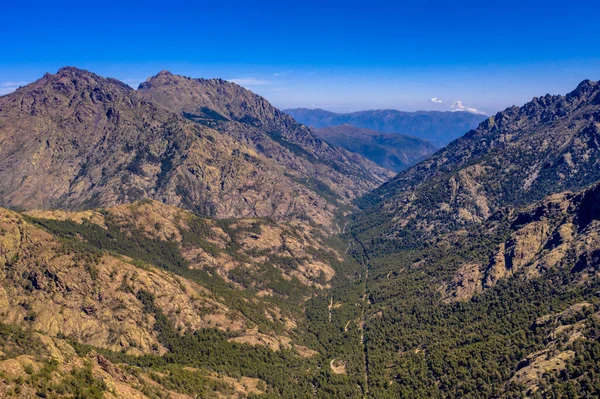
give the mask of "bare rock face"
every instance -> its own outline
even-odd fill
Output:
[[[170,110],[198,123],[211,127],[253,148],[256,152],[276,161],[285,167],[288,172],[312,188],[316,185],[325,185],[344,201],[354,198],[376,187],[393,176],[391,172],[360,156],[330,145],[307,128],[273,106],[265,99],[234,83],[218,79],[194,79],[176,75],[163,71],[140,85],[138,90],[142,96],[159,104]]]
[[[23,209],[76,209],[115,205],[145,198],[151,198],[205,215],[221,217],[270,217],[277,220],[305,219],[333,229],[332,215],[337,206],[372,188],[389,176],[385,171],[363,159],[358,160],[327,145],[303,130],[289,133],[283,128],[291,124],[300,129],[299,125],[273,108],[267,108],[266,101],[248,92],[265,109],[262,118],[270,123],[259,128],[244,124],[235,125],[236,135],[224,129],[220,132],[204,124],[184,118],[144,95],[113,79],[106,78],[68,66],[0,99],[0,205]],[[278,126],[277,143],[271,140],[271,146],[280,150],[267,153],[252,138],[242,139],[247,127],[248,136],[265,134],[260,128],[274,128]],[[228,103],[231,93],[217,89],[211,101],[221,107]],[[230,116],[240,119],[252,107],[240,105]],[[296,156],[292,151],[299,148],[303,156]]]
[[[91,252],[82,248],[72,248],[45,231],[28,223],[19,215],[10,211],[0,209],[0,264],[2,271],[0,278],[0,322],[34,329],[52,336],[66,336],[87,344],[116,351],[127,351],[131,354],[164,352],[154,330],[154,316],[144,311],[144,306],[137,294],[141,291],[147,292],[155,297],[155,303],[181,332],[197,330],[203,328],[218,328],[241,332],[246,331],[248,322],[242,315],[234,313],[224,305],[210,298],[207,291],[195,283],[177,278],[172,275],[153,267],[141,268],[123,258]]]
[[[596,275],[600,266],[600,185],[596,184],[590,188],[575,194],[569,192],[553,195],[542,201],[517,212],[512,210],[505,219],[488,222],[480,234],[484,235],[504,224],[508,226],[505,234],[508,238],[499,244],[489,259],[488,263],[480,265],[466,264],[460,267],[451,284],[442,287],[442,293],[448,301],[467,300],[483,289],[492,287],[502,279],[518,276],[530,279],[538,277],[555,267],[565,267],[573,274],[578,275],[581,281]]]
[[[362,203],[366,208],[359,220],[360,229],[376,227],[391,239],[408,225],[410,229],[429,236],[434,233],[454,231],[485,222],[489,216],[505,206],[523,206],[538,201],[551,194],[563,191],[577,191],[600,179],[600,86],[598,82],[584,81],[572,92],[565,96],[547,96],[536,98],[521,107],[511,107],[481,123],[478,128],[469,132],[429,158],[410,169],[400,173],[391,181],[368,195]],[[383,227],[379,226],[381,220],[385,221]]]

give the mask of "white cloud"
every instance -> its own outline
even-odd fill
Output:
[[[431,98],[430,102],[438,104],[442,103],[442,100],[437,97],[432,97],[434,98]]]
[[[475,108],[469,107],[463,104],[464,103],[460,100],[455,100],[451,107],[452,112],[457,112],[461,111],[464,112],[468,112],[481,115],[486,115],[486,113]]]
[[[287,71],[282,71],[274,73],[273,76],[277,77],[282,76],[284,76],[289,74],[293,71],[291,70],[285,70]]]
[[[238,84],[242,86],[249,86],[264,85],[268,85],[272,83],[271,81],[260,79],[253,77],[247,77],[245,78],[239,78],[229,79],[229,81]]]

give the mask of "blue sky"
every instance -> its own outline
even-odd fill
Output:
[[[266,97],[277,107],[319,107],[336,111],[347,111],[380,108],[445,110],[465,108],[492,113],[513,104],[522,104],[535,96],[550,93],[563,94],[571,90],[583,79],[600,80],[600,31],[598,27],[599,1],[427,1],[300,1],[291,3],[279,1],[113,2],[81,2],[63,1],[59,3],[6,0],[2,6],[0,61],[0,94],[5,94],[17,86],[34,80],[65,65],[73,65],[135,85],[161,70],[194,77],[219,77],[235,81]]]

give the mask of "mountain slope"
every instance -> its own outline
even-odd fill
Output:
[[[428,159],[402,173],[367,196],[362,204],[368,208],[361,216],[362,229],[385,224],[378,233],[392,238],[396,233],[404,229],[427,235],[460,228],[484,221],[502,206],[527,204],[553,193],[567,190],[576,191],[600,179],[600,86],[597,82],[585,81],[566,96],[548,96],[537,98],[522,107],[512,107],[483,122],[479,127],[449,145]]]
[[[413,246],[388,253],[366,252],[370,260],[368,288],[367,341],[366,349],[370,373],[370,387],[374,397],[452,397],[466,396],[475,398],[545,397],[553,394],[561,397],[570,392],[576,397],[593,397],[600,389],[600,380],[594,375],[600,365],[598,334],[600,302],[600,261],[599,252],[600,216],[597,205],[600,198],[600,183],[581,192],[555,194],[524,209],[507,208],[496,213],[483,225],[470,228],[461,233],[441,234],[425,244],[415,241]]]
[[[369,278],[364,290],[369,302],[365,313],[365,350],[369,373],[369,386],[373,397],[474,397],[595,397],[600,391],[600,380],[595,374],[600,363],[598,336],[600,261],[598,244],[600,221],[600,155],[599,148],[600,84],[586,80],[566,96],[542,96],[521,107],[513,107],[483,122],[480,126],[368,195],[362,204],[365,208],[348,228],[348,238],[360,244],[352,247],[354,258],[363,260]]]
[[[144,97],[160,104],[166,108],[201,124],[209,126],[253,148],[259,153],[282,164],[288,173],[297,172],[301,178],[321,181],[343,199],[352,199],[358,194],[368,191],[391,177],[390,173],[361,157],[330,145],[323,141],[309,129],[269,104],[267,100],[236,84],[219,79],[194,79],[176,75],[163,71],[140,85],[138,90]]]
[[[345,262],[343,251],[332,250],[321,233],[298,225],[255,219],[217,220],[197,217],[190,212],[149,200],[109,208],[76,212],[56,211],[32,211],[24,214],[0,208],[0,372],[0,392],[13,391],[17,385],[27,394],[61,391],[75,383],[82,391],[95,387],[102,393],[92,397],[155,398],[157,394],[182,398],[201,393],[207,397],[252,397],[264,392],[269,397],[313,397],[317,383],[322,397],[359,397],[360,372],[354,370],[360,363],[348,364],[351,375],[335,375],[323,365],[332,357],[352,359],[359,339],[355,329],[339,335],[348,318],[354,318],[354,304],[348,300],[327,311],[328,298],[323,292],[340,273],[353,273],[353,262]],[[71,370],[78,377],[81,368],[87,370],[83,381],[68,379]],[[346,288],[336,296],[336,302],[349,293]],[[98,384],[97,379],[117,386]],[[37,384],[48,379],[53,383]]]
[[[386,171],[365,160],[352,162],[356,159],[345,155],[323,143],[324,149],[318,154],[304,150],[299,157],[282,145],[273,144],[274,152],[267,155],[259,153],[254,142],[244,141],[181,117],[114,79],[106,79],[88,72],[69,67],[54,74],[46,74],[43,78],[0,99],[0,204],[22,209],[43,208],[77,209],[120,204],[143,198],[151,198],[192,210],[201,214],[222,217],[269,217],[279,220],[306,219],[331,229],[333,214],[338,205],[375,186],[389,176]],[[295,168],[288,166],[290,158]]]
[[[547,272],[554,269],[565,269],[579,280],[587,280],[593,277],[600,265],[600,207],[595,206],[600,198],[600,183],[595,185],[578,193],[567,192],[551,195],[540,202],[518,210],[508,208],[499,213],[485,223],[484,228],[471,231],[468,240],[482,242],[485,237],[498,239],[493,250],[489,252],[478,263],[464,258],[451,282],[442,286],[441,291],[446,301],[467,300],[473,295],[493,287],[503,279],[518,277],[526,279],[533,279],[541,277]]]
[[[327,142],[331,144],[359,154],[385,168],[397,172],[403,170],[415,164],[435,152],[435,147],[430,143],[426,141],[412,137],[396,134],[387,134],[365,129],[357,128],[350,125],[343,125],[317,129],[313,129],[317,135]]]
[[[348,124],[356,127],[363,128],[385,133],[397,133],[420,138],[429,141],[437,147],[442,147],[471,129],[475,128],[486,117],[466,112],[446,112],[428,111],[406,112],[394,110],[374,110],[340,114],[318,109],[308,109],[300,108],[283,110],[305,125],[318,128]]]

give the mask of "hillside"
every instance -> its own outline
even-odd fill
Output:
[[[399,134],[387,134],[365,129],[357,128],[350,125],[342,125],[317,129],[313,129],[317,135],[330,144],[358,154],[376,163],[380,166],[398,173],[422,160],[435,152],[435,147],[427,141]]]
[[[278,220],[305,219],[329,229],[334,229],[333,213],[340,206],[384,181],[391,174],[366,160],[331,147],[300,126],[283,138],[283,128],[272,132],[269,139],[264,131],[243,125],[235,133],[218,131],[180,116],[120,82],[68,66],[0,99],[0,205],[21,209],[81,209],[116,205],[146,198],[151,198],[205,215],[220,217],[268,217]],[[275,115],[271,120],[273,129],[292,120],[272,110]],[[243,140],[238,134],[262,136],[262,141]],[[222,101],[228,101],[224,92]]]
[[[152,201],[143,201],[117,207],[76,212],[56,211],[33,211],[26,214],[0,209],[0,349],[0,390],[27,395],[44,392],[52,397],[68,397],[69,392],[83,392],[84,397],[154,398],[169,394],[184,398],[202,393],[208,397],[246,397],[263,393],[270,397],[311,397],[317,380],[325,397],[353,396],[359,391],[359,372],[339,376],[319,366],[333,357],[347,356],[350,360],[358,342],[356,329],[345,334],[348,342],[338,333],[347,319],[355,317],[353,307],[336,310],[342,318],[332,320],[326,293],[337,292],[332,286],[339,273],[352,272],[353,263],[319,232],[306,225],[277,223],[259,219],[220,220],[201,218],[187,211]],[[349,295],[345,288],[338,298]]]
[[[575,397],[593,397],[600,389],[600,380],[597,376],[600,348],[599,252],[600,216],[597,205],[600,198],[600,184],[580,192],[556,194],[523,209],[506,208],[494,215],[483,225],[459,234],[438,235],[430,243],[415,241],[412,248],[398,250],[385,254],[373,252],[356,253],[357,259],[367,256],[369,268],[366,349],[369,367],[369,385],[374,397],[437,397],[450,398],[465,396],[476,398],[501,397],[564,397],[570,392]]]
[[[134,90],[117,81],[69,67],[0,98],[0,233],[0,397],[187,399],[192,398],[496,398],[597,397],[600,393],[600,83],[585,81],[566,96],[546,96],[500,113],[377,188],[394,173],[365,158],[400,165],[415,162],[430,145],[419,139],[347,126],[311,130],[240,86],[218,79],[194,79],[161,72]]]
[[[503,206],[521,206],[541,199],[550,194],[568,190],[576,191],[600,179],[600,86],[597,82],[585,81],[566,96],[547,96],[536,98],[522,107],[512,107],[490,118],[428,159],[396,176],[393,180],[370,193],[361,202],[367,208],[360,217],[360,230],[377,226],[377,230],[371,230],[369,234],[386,236],[393,241],[400,231],[410,231],[425,236],[458,229],[483,222]]]
[[[435,146],[440,148],[474,128],[485,119],[485,116],[464,112],[448,112],[428,111],[406,112],[394,110],[373,110],[348,113],[335,113],[319,109],[310,109],[300,108],[283,110],[300,122],[308,126],[319,128],[348,124],[359,128],[363,128],[385,133],[397,133],[418,138],[429,141]]]
[[[369,276],[364,292],[369,301],[366,310],[366,356],[369,369],[369,386],[373,397],[474,397],[595,397],[600,390],[598,371],[599,274],[598,238],[600,223],[598,120],[600,105],[600,84],[585,80],[569,95],[539,97],[521,107],[512,107],[484,122],[480,126],[368,195],[348,232],[354,257],[362,261]]]

